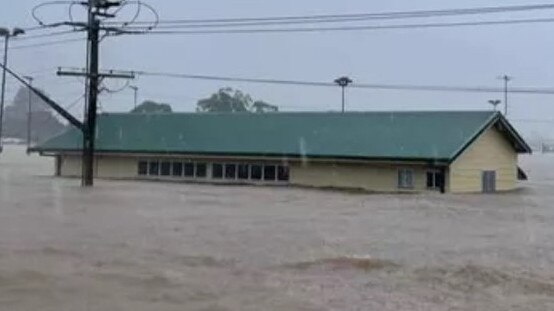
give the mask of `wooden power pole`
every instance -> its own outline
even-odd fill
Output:
[[[57,75],[80,76],[85,76],[88,80],[88,94],[83,131],[82,177],[82,185],[86,187],[94,185],[94,161],[96,130],[99,85],[102,79],[106,77],[133,78],[132,74],[125,75],[108,73],[99,74],[99,49],[101,25],[98,16],[107,17],[114,17],[106,12],[109,8],[122,5],[120,1],[95,0],[88,0],[88,21],[86,25],[87,29],[88,51],[87,67],[85,72],[59,70]]]

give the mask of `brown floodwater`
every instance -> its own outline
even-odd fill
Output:
[[[522,158],[522,165],[532,178],[513,193],[489,195],[371,195],[306,189],[116,181],[98,181],[94,189],[81,189],[78,180],[51,177],[53,170],[51,159],[25,155],[22,147],[8,147],[0,157],[0,310],[76,311],[158,310],[449,310],[554,310],[554,156],[535,155]]]

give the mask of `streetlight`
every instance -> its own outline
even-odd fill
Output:
[[[508,114],[508,84],[513,78],[507,75],[503,75],[503,76],[496,78],[504,81],[504,114],[506,118]]]
[[[346,76],[344,76],[334,80],[334,82],[342,88],[342,113],[346,112],[345,111],[345,89],[349,84],[353,82],[353,80]]]
[[[501,100],[497,100],[499,99],[495,100],[490,100],[487,102],[493,106],[493,110],[496,111],[497,111],[497,107],[500,103],[501,105]]]
[[[30,151],[32,136],[32,91],[29,87],[28,90],[28,109],[27,130],[27,152],[28,156],[30,153]],[[32,87],[32,85],[34,78],[30,76],[23,76],[24,79],[28,80],[29,83]]]
[[[134,106],[135,110],[137,108],[138,96],[138,92],[139,88],[136,86],[129,86],[129,88],[131,88],[134,92]]]
[[[4,67],[2,75],[2,84],[0,98],[0,153],[3,149],[1,141],[3,132],[3,118],[5,98],[6,78],[6,67],[8,64],[8,53],[9,41],[10,37],[14,37],[25,34],[24,30],[20,28],[14,28],[10,31],[9,29],[0,27],[0,37],[3,37],[5,45],[4,48],[4,58],[3,63]]]

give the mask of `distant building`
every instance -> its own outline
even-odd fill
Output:
[[[270,113],[264,114],[242,113],[227,114],[209,113],[133,114],[99,114],[96,143],[95,176],[103,178],[278,185],[294,185],[314,187],[350,188],[381,192],[410,192],[439,191],[457,193],[515,190],[518,176],[518,153],[531,153],[531,149],[504,117],[499,113],[482,111],[466,112],[371,112],[335,113]],[[81,134],[77,129],[72,129],[32,149],[42,155],[56,157],[56,173],[62,176],[81,176]]]

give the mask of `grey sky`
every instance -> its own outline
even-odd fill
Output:
[[[551,60],[554,41],[553,24],[541,24],[414,30],[392,30],[322,33],[121,37],[105,39],[101,53],[102,67],[217,75],[303,80],[330,81],[340,75],[348,75],[358,82],[374,83],[430,84],[472,86],[500,86],[497,76],[507,73],[515,77],[512,86],[551,87],[554,81],[554,64]],[[179,0],[149,0],[156,7],[162,19],[204,18],[350,13],[530,4],[539,2],[523,0],[484,1],[406,0],[373,1],[361,0],[342,1],[330,0],[229,1],[221,0],[187,1]],[[140,98],[167,101],[178,111],[193,111],[197,99],[207,96],[220,87],[227,86],[239,88],[258,98],[278,105],[284,110],[336,110],[340,108],[340,89],[215,82],[142,77],[133,83],[140,87]],[[41,72],[36,82],[64,104],[71,103],[84,89],[74,78],[57,78],[54,74],[55,66],[84,66],[84,42],[40,48],[13,50],[10,55],[11,67],[22,73]],[[501,94],[436,93],[400,91],[349,90],[347,107],[351,110],[442,109],[488,109],[486,102],[492,98],[502,98]],[[515,96],[511,97],[511,115],[512,119],[554,119],[553,96]],[[31,8],[43,0],[1,0],[10,7],[0,10],[0,25],[17,26],[35,26],[30,14]],[[132,91],[128,90],[116,95],[103,95],[102,104],[103,111],[125,111],[132,107]],[[548,131],[554,139],[554,123],[515,123],[524,131]],[[553,11],[498,15],[498,19],[554,16]],[[52,8],[43,11],[45,18],[58,19],[67,18],[66,7]],[[12,81],[9,85],[9,98],[13,97],[17,84]],[[42,42],[38,40],[16,41],[13,45]],[[107,83],[114,88],[121,86],[120,80]],[[83,106],[75,106],[73,113],[80,114]],[[476,20],[480,17],[469,17],[461,20]]]

